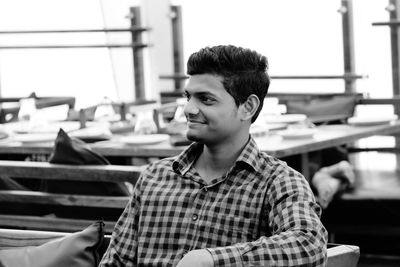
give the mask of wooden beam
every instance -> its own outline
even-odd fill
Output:
[[[184,71],[183,45],[183,41],[182,18],[182,11],[180,6],[172,5],[171,7],[171,11],[173,15],[171,18],[172,26],[173,55],[174,71],[176,73],[183,73]],[[183,87],[183,80],[179,79],[175,79],[174,82],[175,87],[175,91],[180,91]]]
[[[135,99],[145,99],[145,87],[144,64],[144,57],[142,49],[133,49],[134,82],[135,88],[134,87],[135,95]],[[141,12],[140,7],[131,7],[130,11],[131,27],[139,27],[142,23]],[[143,38],[141,32],[132,32],[132,43],[142,43]]]
[[[344,73],[348,75],[352,75],[356,72],[355,69],[355,54],[354,41],[353,18],[353,11],[352,0],[341,0],[341,7],[339,11],[342,15],[343,46],[344,68]],[[346,79],[345,82],[345,92],[356,92],[356,80],[352,79]]]
[[[369,77],[365,75],[349,74],[345,74],[343,75],[271,75],[270,78],[273,79],[288,79],[286,80],[296,79],[342,79],[346,81],[350,81],[358,79],[364,79]],[[182,80],[188,79],[190,77],[182,73],[174,73],[176,74],[164,75],[160,75],[159,78],[161,79]]]
[[[87,44],[65,45],[19,45],[13,46],[15,45],[7,46],[0,46],[0,49],[52,49],[64,49],[75,48],[73,49],[80,48],[131,48],[135,51],[142,48],[148,47],[149,45],[141,43],[135,43],[131,44]]]
[[[393,95],[400,95],[400,55],[399,50],[400,52],[399,33],[399,27],[390,27],[391,52],[392,54],[392,75]],[[389,6],[392,8],[388,8],[390,16],[390,21],[397,21],[400,17],[400,2],[397,0],[389,0]],[[395,113],[399,115],[400,113],[400,106],[395,107]]]
[[[54,30],[24,30],[4,31],[0,31],[0,34],[39,34],[58,33],[84,33],[105,32],[134,32],[138,31],[139,32],[146,31],[150,30],[150,28],[142,27],[132,27],[128,28],[116,28],[94,29],[76,29]]]

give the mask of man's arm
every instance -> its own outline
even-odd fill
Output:
[[[325,266],[326,262],[326,253],[327,233],[319,218],[320,212],[320,208],[316,203],[312,192],[306,180],[302,176],[297,173],[290,173],[290,178],[283,176],[276,178],[266,194],[266,198],[264,202],[264,211],[268,219],[268,224],[272,235],[267,237],[263,236],[252,242],[237,244],[228,247],[210,248],[207,249],[212,256],[214,262],[214,266],[283,266]]]
[[[112,267],[121,266],[136,266],[137,258],[137,227],[139,219],[140,207],[140,183],[141,179],[139,179],[136,185],[131,199],[117,222],[113,231],[110,243],[98,267],[114,266]]]
[[[186,254],[179,262],[176,267],[213,267],[214,265],[214,261],[212,255],[205,249],[200,249],[196,250],[193,250]]]

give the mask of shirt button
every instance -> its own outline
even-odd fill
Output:
[[[192,216],[192,220],[195,221],[198,219],[198,215],[197,214],[193,214]]]

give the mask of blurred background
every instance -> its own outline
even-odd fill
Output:
[[[333,76],[354,75],[360,78],[347,80],[353,84],[351,89],[377,97],[390,97],[392,93],[392,77],[390,28],[386,26],[372,26],[373,22],[388,21],[390,15],[388,1],[374,0],[366,1],[356,0],[350,2],[350,11],[348,5],[349,1],[331,0],[326,1],[306,0],[263,1],[259,0],[180,1],[158,0],[134,1],[88,0],[83,2],[75,0],[64,1],[36,0],[2,0],[0,4],[0,31],[37,30],[67,30],[115,28],[126,28],[131,26],[132,15],[131,7],[139,7],[140,26],[149,27],[142,35],[143,42],[150,46],[142,49],[144,89],[147,98],[159,98],[159,92],[175,91],[174,79],[161,78],[169,75],[185,72],[185,63],[190,54],[205,46],[220,44],[233,44],[252,48],[267,56],[270,61],[270,76]],[[94,48],[32,48],[6,49],[7,46],[128,44],[133,36],[128,32],[79,32],[73,33],[0,34],[0,49],[0,93],[1,97],[16,96],[25,96],[34,91],[39,95],[76,95],[78,107],[97,104],[105,95],[116,101],[136,99],[132,48],[114,48],[110,47]],[[277,79],[271,83],[271,92],[345,92],[345,78]],[[352,60],[351,68],[344,66],[348,60]],[[344,48],[344,42],[350,43],[352,47]]]

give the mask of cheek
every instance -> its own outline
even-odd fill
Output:
[[[240,120],[239,115],[239,109],[235,107],[236,108],[231,109],[230,111],[225,113],[227,117],[228,117],[232,120]]]
[[[220,127],[222,125],[225,127],[231,128],[232,124],[236,124],[236,121],[240,121],[239,114],[239,110],[234,103],[229,103],[222,105],[218,106],[214,106],[207,108],[201,109],[201,112],[208,122],[209,126],[216,126]]]
[[[224,110],[224,111],[219,112],[216,118],[220,125],[224,125],[224,127],[228,128],[232,128],[236,126],[240,121],[237,110],[232,110],[228,111]]]

